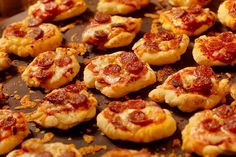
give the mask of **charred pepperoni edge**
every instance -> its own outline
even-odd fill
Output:
[[[121,113],[128,108],[127,104],[123,102],[118,101],[115,101],[111,102],[108,106],[108,107],[111,112],[117,113]]]
[[[126,102],[127,105],[129,109],[144,109],[146,106],[146,102],[144,100],[140,99],[135,99],[137,100],[130,100]]]
[[[62,89],[60,89],[58,90],[53,92],[46,96],[44,100],[48,101],[52,103],[60,104],[64,104],[64,103],[68,96],[67,97],[67,92]]]
[[[134,124],[142,126],[146,126],[154,122],[152,121],[154,120],[148,119],[148,118],[145,113],[139,110],[136,110],[132,112],[128,115],[128,120]]]

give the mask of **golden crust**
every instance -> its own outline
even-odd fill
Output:
[[[58,28],[55,25],[46,23],[42,24],[37,27],[28,27],[26,21],[20,21],[22,22],[18,22],[11,24],[4,30],[2,38],[0,40],[0,49],[8,53],[12,53],[21,57],[25,57],[30,56],[35,57],[41,53],[45,51],[55,50],[57,47],[61,45],[62,39],[62,35]],[[36,39],[32,38],[33,35]],[[39,32],[40,30],[40,34],[36,34]]]
[[[173,8],[170,10],[161,12],[160,15],[159,21],[164,29],[169,30],[175,33],[180,34],[185,34],[189,36],[197,36],[201,34],[214,25],[215,21],[216,21],[216,17],[215,13],[211,11],[208,8],[204,9],[197,5],[198,6],[188,7],[183,7]]]
[[[154,65],[160,65],[171,64],[176,62],[181,59],[181,55],[185,53],[187,49],[189,42],[189,38],[186,34],[180,35],[175,35],[169,32],[165,33],[159,32],[161,33],[153,34],[145,34],[144,37],[135,43],[132,49],[137,56],[143,61],[149,64]],[[168,39],[167,35],[170,35],[169,39]],[[146,37],[150,35],[150,38]]]
[[[227,126],[231,118],[226,116],[230,115],[228,114],[233,110],[229,109],[226,105],[224,105],[212,110],[207,110],[199,112],[193,115],[190,119],[188,124],[187,124],[182,132],[182,137],[183,141],[182,148],[185,151],[189,153],[196,153],[201,156],[208,157],[216,157],[221,154],[235,155],[236,153],[236,149],[235,145],[236,139],[235,133],[234,133],[227,129]],[[223,117],[227,117],[227,119],[223,118],[218,115],[216,110],[221,110],[217,112],[221,112],[224,113]],[[212,122],[216,123],[212,126],[213,127],[215,128],[210,128],[211,122]],[[231,117],[235,117],[235,110],[233,116]],[[230,110],[226,111],[227,107],[228,109]]]
[[[2,109],[1,111],[0,109],[0,155],[6,154],[22,142],[25,137],[30,133],[25,117],[23,113],[6,110]],[[14,131],[17,130],[16,132]]]
[[[134,109],[128,108],[119,113],[115,114],[116,111],[114,112],[109,109],[109,107],[105,108],[103,111],[98,114],[97,119],[97,125],[105,135],[114,140],[122,140],[135,142],[139,143],[141,142],[146,143],[162,139],[170,136],[175,132],[176,128],[176,123],[171,114],[168,110],[164,109],[164,110],[159,107],[156,103],[149,101],[145,102],[144,100],[145,104],[145,107],[141,109]],[[130,114],[131,114],[137,111],[142,112],[146,116],[146,120],[151,120],[152,122],[148,124],[136,124],[130,121]],[[127,103],[131,102],[133,100],[129,100]],[[112,119],[109,118],[109,115],[112,116]],[[119,121],[117,123],[116,121],[119,117]],[[118,124],[118,126],[115,125]],[[124,101],[123,104],[125,103]]]
[[[11,63],[11,62],[10,58],[9,58],[7,53],[3,52],[0,51],[0,71],[2,71],[10,67]]]
[[[197,5],[205,6],[211,2],[211,0],[202,0],[204,1],[198,0],[168,0],[169,3],[174,6],[189,6],[199,4]]]
[[[53,90],[53,91],[45,96],[45,100],[41,103],[37,109],[37,110],[32,113],[30,113],[28,117],[29,121],[33,121],[41,126],[41,127],[46,128],[53,128],[51,127],[58,128],[64,130],[66,130],[81,123],[82,122],[87,121],[91,119],[95,116],[96,112],[96,108],[97,102],[96,98],[91,94],[88,93],[84,84],[79,82],[75,84],[69,85],[64,88],[58,89]]]
[[[231,13],[230,11],[233,7],[236,4],[234,0],[225,0],[219,7],[217,15],[220,22],[224,25],[232,29],[232,30],[236,30],[236,13],[234,12]]]
[[[202,94],[196,91],[192,91],[199,88],[202,89],[206,87],[202,87],[201,83],[198,88],[198,84],[196,82],[194,86],[194,80],[201,80],[198,77],[193,74],[193,71],[197,68],[195,67],[187,67],[168,77],[163,84],[158,86],[153,90],[149,93],[149,97],[153,100],[159,102],[164,102],[168,104],[172,107],[178,107],[181,111],[186,112],[192,112],[198,109],[210,109],[217,105],[220,101],[224,99],[225,95],[229,92],[229,80],[227,79],[217,80],[214,76],[210,77],[211,78],[207,81],[210,81],[210,87],[209,92],[211,93],[206,94]],[[178,80],[177,83],[173,82],[172,81],[179,77],[182,83],[182,85],[178,85]],[[203,79],[206,80],[206,78]],[[200,82],[203,83],[203,81]],[[196,84],[196,89],[195,87]]]
[[[108,48],[114,48],[126,46],[130,44],[133,40],[138,32],[140,31],[142,22],[141,18],[124,17],[118,16],[111,16],[111,20],[108,22],[102,23],[98,23],[94,21],[85,29],[82,36],[83,42],[93,45],[94,45],[101,49]]]
[[[125,69],[126,64],[125,66],[120,60],[120,55],[121,57],[124,53],[125,54],[129,55],[130,54],[136,59],[137,57],[132,53],[124,52],[120,51],[115,53],[98,57],[93,60],[85,67],[84,74],[84,81],[87,87],[91,88],[95,88],[101,91],[101,93],[111,98],[118,98],[124,96],[129,93],[137,91],[152,84],[156,82],[156,77],[155,73],[150,67],[148,64],[145,64],[138,60],[134,62],[142,65],[142,69],[135,74],[132,74]],[[112,72],[109,74],[105,74],[104,71],[105,69],[109,68],[110,65],[116,65],[115,67],[119,68],[116,74],[112,74]],[[134,64],[134,67],[131,65],[133,68],[136,68]]]
[[[193,57],[196,62],[201,65],[218,66],[234,65],[236,63],[236,59],[232,57],[233,56],[232,52],[228,52],[228,50],[233,51],[232,49],[233,48],[229,46],[233,44],[236,45],[236,36],[231,32],[226,32],[222,33],[217,34],[219,35],[213,36],[209,36],[203,35],[196,39],[194,45],[192,55],[193,53]],[[233,36],[233,38],[232,41],[226,41],[222,41],[221,37],[227,40],[230,38],[228,37],[232,38],[231,36]],[[210,49],[211,49],[212,55],[207,54],[207,50]],[[221,45],[222,45],[222,47],[218,47]]]
[[[113,149],[107,152],[100,157],[133,157],[138,156],[147,157],[151,157],[151,153],[149,152],[147,151],[149,150],[143,149],[139,151],[135,150],[125,149],[115,148],[117,149]]]
[[[150,0],[132,0],[126,1],[128,0],[123,0],[124,2],[116,0],[100,0],[97,6],[97,9],[100,13],[101,12],[112,15],[118,14],[125,15],[133,12],[137,10],[139,10],[149,4]]]
[[[68,19],[79,15],[86,11],[87,7],[87,5],[84,0],[72,0],[73,2],[72,6],[68,5],[65,5],[61,4],[61,1],[63,0],[54,0],[53,4],[54,3],[55,3],[59,6],[57,7],[60,12],[59,14],[55,14],[52,19],[48,20],[46,20],[47,22],[52,21],[60,21]],[[38,0],[35,4],[29,7],[28,11],[28,15],[31,17],[38,19],[40,19],[40,16],[35,15],[34,11],[35,12],[37,12],[38,9],[44,12],[45,6],[40,0]],[[67,9],[65,8],[69,6],[71,6]]]
[[[55,89],[69,82],[76,76],[80,69],[80,65],[79,65],[77,56],[77,52],[75,49],[69,48],[58,48],[54,51],[49,51],[42,53],[35,58],[28,66],[22,74],[21,76],[23,81],[30,87],[39,87],[47,89]]]
[[[29,156],[27,157],[40,156],[44,156],[42,155],[49,156],[57,157],[62,156],[69,156],[80,157],[82,156],[80,153],[73,144],[64,144],[59,142],[51,143],[44,143],[39,139],[29,139],[22,144],[21,149],[18,149],[11,152],[6,156],[9,157],[22,157]]]

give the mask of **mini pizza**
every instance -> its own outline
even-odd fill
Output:
[[[231,32],[222,32],[224,33],[219,33],[214,36],[208,36],[204,35],[196,39],[194,45],[193,52],[193,57],[196,62],[201,65],[219,66],[234,65],[236,62],[236,53],[235,55],[236,49],[236,35],[235,35]]]
[[[97,102],[96,98],[91,94],[86,91],[86,86],[80,82],[75,83],[77,84],[72,84],[67,86],[63,88],[53,90],[53,91],[45,96],[44,100],[34,112],[29,114],[28,119],[30,121],[32,121],[38,124],[44,128],[56,128],[60,129],[65,130],[69,129],[81,123],[82,122],[87,121],[91,119],[95,116],[96,112],[96,108]]]
[[[0,51],[0,71],[2,71],[10,67],[11,63],[11,61],[7,53]]]
[[[143,149],[139,151],[135,150],[124,149],[116,148],[114,149],[110,151],[109,151],[101,156],[102,157],[152,157],[151,153],[149,152],[147,151],[149,150]]]
[[[84,81],[87,87],[91,88],[95,88],[101,91],[101,93],[108,97],[113,98],[118,98],[124,96],[129,93],[137,91],[152,84],[156,82],[156,76],[155,72],[151,69],[149,65],[144,63],[139,60],[135,54],[131,52],[120,51],[115,53],[107,55],[99,56],[94,59],[85,67],[84,74]]]
[[[150,101],[146,101],[139,99],[134,100],[129,100],[124,102],[114,101],[109,104],[108,107],[98,114],[97,119],[97,125],[99,128],[105,135],[114,140],[121,140],[135,142],[139,143],[140,142],[146,143],[162,139],[171,136],[176,130],[176,123],[169,111],[158,106],[155,102]]]
[[[78,58],[77,53],[78,53],[75,49],[69,48],[58,48],[54,51],[47,51],[39,55],[30,63],[22,74],[21,76],[23,81],[30,87],[39,87],[51,90],[51,89],[55,89],[69,82],[76,76],[80,69],[80,66],[78,62]]]
[[[130,44],[133,40],[138,32],[140,31],[142,22],[141,18],[124,17],[116,16],[112,16],[105,14],[101,13],[97,13],[94,19],[91,23],[84,31],[82,37],[84,42],[88,44],[96,46],[99,49],[114,48],[126,46]]]
[[[55,50],[57,47],[61,45],[62,39],[62,35],[57,26],[56,26],[52,24],[42,24],[36,27],[29,27],[26,21],[20,21],[22,22],[18,22],[10,24],[3,32],[2,38],[0,40],[0,49],[3,50],[8,53],[12,53],[21,57],[25,57],[30,56],[35,57],[39,54],[45,51]]]
[[[223,79],[221,80],[217,79],[216,75],[213,71],[209,66],[202,65],[197,67],[188,67],[181,70],[169,76],[162,85],[157,86],[156,88],[149,93],[149,97],[153,100],[159,102],[164,102],[168,104],[172,107],[178,107],[181,111],[186,112],[190,112],[194,111],[198,109],[211,109],[221,101],[222,101],[229,92],[229,79]]]
[[[211,0],[168,0],[169,3],[174,6],[187,6],[198,5],[205,6],[211,2]]]
[[[22,144],[21,149],[18,149],[13,151],[9,153],[6,157],[82,157],[82,156],[78,150],[76,149],[75,145],[71,144],[64,144],[60,142],[50,143],[43,143],[42,140],[38,139],[29,139]]]
[[[182,138],[183,140],[182,149],[187,152],[192,153],[196,153],[199,155],[206,157],[216,157],[221,154],[230,155],[236,155],[236,146],[235,148],[236,140],[236,114],[235,107],[227,105],[223,105],[219,107],[212,110],[207,110],[194,114],[190,119],[188,124],[187,124],[182,132]]]
[[[97,9],[99,12],[103,12],[104,13],[113,15],[118,14],[125,15],[133,12],[137,10],[139,10],[144,7],[148,5],[150,1],[151,0],[100,0],[98,4]]]
[[[189,38],[187,35],[183,34],[179,34],[179,35],[172,33],[168,31],[163,30],[156,33],[146,33],[143,38],[136,42],[132,49],[133,49],[134,52],[142,61],[152,65],[162,65],[174,63],[181,59],[181,55],[185,53],[189,44]]]
[[[170,10],[164,11],[160,13],[160,16],[159,21],[164,29],[169,30],[175,33],[180,34],[185,34],[189,36],[197,36],[201,34],[214,25],[215,21],[216,21],[216,17],[215,13],[211,11],[207,8],[205,9],[203,8],[199,5],[194,5],[190,7],[181,7],[173,8]]]
[[[236,30],[236,1],[234,0],[225,0],[219,7],[217,15],[220,22],[224,25],[232,29],[232,30]]]
[[[87,7],[86,2],[85,4],[84,0],[38,0],[35,4],[29,7],[28,12],[30,24],[32,26],[36,26],[40,24],[41,23],[45,22],[60,21],[74,17],[79,15],[86,11]]]
[[[16,112],[9,110],[1,109],[0,112],[0,155],[6,154],[22,142],[24,138],[26,138],[30,132],[25,118],[24,114],[20,112]]]

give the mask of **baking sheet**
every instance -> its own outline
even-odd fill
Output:
[[[175,108],[171,108],[166,104],[161,104],[162,107],[171,110],[175,119],[177,122],[177,130],[174,135],[168,138],[147,144],[137,144],[129,142],[114,141],[101,134],[101,133],[96,126],[96,118],[93,118],[91,121],[83,123],[67,131],[61,131],[57,129],[39,129],[45,131],[37,133],[35,131],[35,126],[30,123],[29,125],[32,132],[28,138],[37,137],[41,137],[46,132],[52,132],[55,136],[52,142],[56,141],[60,141],[64,143],[73,143],[78,148],[90,145],[107,145],[107,150],[103,150],[87,156],[96,157],[115,147],[134,149],[139,149],[146,148],[153,152],[169,156],[175,152],[175,156],[181,155],[185,156],[186,154],[181,150],[180,145],[174,146],[173,144],[173,140],[177,139],[181,140],[181,131],[188,121],[189,117],[193,115],[193,113],[184,113]],[[11,109],[18,105],[20,100],[16,100],[15,95],[19,95],[22,97],[27,94],[31,96],[32,99],[42,99],[45,94],[44,90],[36,89],[31,89],[36,92],[31,94],[30,90],[21,79],[19,73],[17,73],[16,67],[20,65],[27,65],[33,58],[25,58],[23,59],[12,55],[13,65],[12,67],[4,72],[0,73],[0,80],[4,85],[3,91],[9,95],[9,105]],[[81,69],[79,73],[72,83],[77,79],[82,81],[84,65],[83,61],[94,56],[108,53],[112,53],[121,50],[130,50],[134,42],[141,38],[144,33],[150,31],[151,19],[144,17],[144,13],[150,13],[155,11],[155,7],[160,7],[158,0],[153,0],[146,8],[129,15],[133,17],[142,17],[143,19],[142,31],[138,34],[133,43],[126,47],[104,51],[93,49],[90,48],[86,55],[79,57],[79,61],[81,65]],[[70,23],[81,18],[81,23],[76,27],[71,29],[64,33],[65,42],[72,41],[71,37],[76,34],[76,38],[73,38],[73,41],[80,41],[82,32],[88,23],[90,18],[92,18],[96,10],[97,0],[86,0],[89,7],[87,11],[82,16],[73,18],[56,24],[60,26]],[[191,38],[191,43],[186,53],[182,56],[181,60],[172,66],[176,68],[176,70],[189,66],[195,66],[196,64],[191,55],[194,38]],[[99,102],[97,109],[97,114],[112,100],[104,96],[98,91],[94,89],[89,89],[89,91],[93,93]],[[156,87],[159,83],[157,83],[146,88],[134,93],[128,95],[129,98],[135,98],[138,96],[146,100],[149,92]],[[0,23],[0,33],[10,23],[21,20],[26,17],[26,12],[23,12]],[[222,67],[220,68],[213,68],[217,73],[226,72],[234,73],[234,67]],[[87,134],[95,136],[94,142],[88,145],[82,138],[83,134]],[[227,29],[217,22],[216,25],[208,31],[226,31]],[[221,0],[215,0],[208,6],[215,12]],[[25,109],[23,110],[18,110],[26,113],[35,109]],[[153,69],[157,70],[161,67],[153,67]],[[125,98],[121,98],[120,100],[125,100]]]

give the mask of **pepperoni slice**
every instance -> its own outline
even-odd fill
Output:
[[[18,26],[11,26],[10,24],[9,28],[8,26],[4,32],[4,37],[11,36],[20,37],[24,37],[26,34],[27,33]]]
[[[133,123],[137,125],[145,126],[148,125],[153,122],[152,120],[147,118],[145,114],[146,113],[141,112],[143,111],[136,111],[138,110],[131,112],[128,116],[128,120]]]
[[[41,58],[36,61],[36,65],[37,65],[42,69],[48,69],[53,65],[54,61],[49,57],[43,57],[45,58]]]
[[[216,119],[208,118],[206,119],[201,122],[205,130],[206,129],[207,131],[214,132],[215,132],[219,130],[221,126],[221,125]]]
[[[53,157],[53,156],[50,152],[46,151],[45,151],[38,153],[34,156],[37,157]]]
[[[225,119],[226,118],[228,118],[234,115],[235,113],[234,114],[234,110],[231,106],[225,105],[223,105],[213,110],[214,113],[218,116]]]
[[[212,87],[212,82],[210,78],[208,77],[197,77],[193,82],[192,86],[187,89],[188,90],[191,92],[198,92],[200,94],[206,95],[210,95]]]
[[[28,26],[30,27],[39,26],[42,22],[43,24],[43,20],[39,18],[30,18],[27,22]]]
[[[77,109],[80,107],[84,107],[87,108],[88,107],[87,100],[88,102],[87,96],[86,96],[83,94],[75,94],[71,96],[69,101],[74,108]]]
[[[0,126],[4,129],[9,129],[16,124],[16,119],[12,116],[8,116],[10,117],[5,118],[0,121]]]
[[[175,35],[172,33],[165,30],[163,30],[158,33],[158,34],[163,41],[167,41],[171,40],[175,38]]]
[[[69,151],[64,152],[62,155],[58,156],[60,157],[76,157],[76,156],[75,152]]]
[[[104,68],[103,73],[106,75],[112,75],[119,74],[121,70],[121,67],[117,64],[110,64]]]
[[[137,74],[141,73],[144,68],[144,64],[143,63],[139,61],[134,61],[136,62],[131,62],[126,64],[125,68],[128,72],[133,74]]]
[[[45,4],[45,10],[50,13],[55,14],[57,14],[58,10],[58,4],[57,3],[52,1],[53,2],[49,2]]]
[[[58,90],[58,91],[52,93],[45,98],[45,100],[50,101],[52,103],[61,104],[65,101],[67,97],[67,93],[66,92],[62,90]]]
[[[146,102],[140,99],[136,100],[130,100],[127,102],[129,109],[144,109],[146,106]]]
[[[41,69],[43,70],[41,70],[33,75],[38,79],[42,81],[44,81],[51,78],[53,75],[54,74],[50,71],[46,70]]]
[[[232,32],[223,32],[225,33],[221,33],[219,36],[220,39],[225,42],[232,42],[234,40],[235,36]]]
[[[77,84],[72,84],[67,86],[66,85],[65,90],[69,92],[78,93],[83,90],[87,88],[86,87],[85,85]]]
[[[120,113],[124,111],[126,109],[127,109],[128,106],[124,103],[118,101],[115,101],[111,102],[108,106],[109,110],[115,113]]]
[[[211,50],[211,54],[213,52],[221,49],[225,46],[223,42],[218,40],[213,40],[209,42],[207,46],[207,48],[210,52]]]
[[[115,127],[116,128],[126,131],[129,129],[127,127],[123,125],[122,119],[118,116],[117,116],[111,120],[111,122]]]
[[[63,67],[68,65],[72,63],[72,59],[68,56],[64,56],[66,57],[61,58],[56,61],[56,65],[60,66],[58,67]]]
[[[231,132],[236,134],[236,117],[234,116],[231,117],[226,120],[225,121],[224,128],[225,128]]]
[[[124,64],[125,65],[128,63],[138,61],[138,59],[136,55],[134,53],[130,52],[124,52],[126,51],[122,52],[119,58],[120,62]]]
[[[106,23],[111,21],[111,16],[108,14],[103,13],[100,12],[96,13],[96,14],[94,18],[95,21],[99,23]]]
[[[203,9],[202,6],[198,5],[193,5],[189,7],[187,11],[188,13],[195,14],[200,14],[201,13]]]
[[[194,71],[194,74],[198,77],[205,77],[209,78],[213,76],[214,74],[215,76],[215,74],[211,67],[206,65],[200,65],[199,67],[198,65]]]
[[[29,32],[28,32],[26,36],[27,36],[33,39],[37,40],[43,37],[44,33],[44,31],[38,27],[35,27],[31,28]]]

